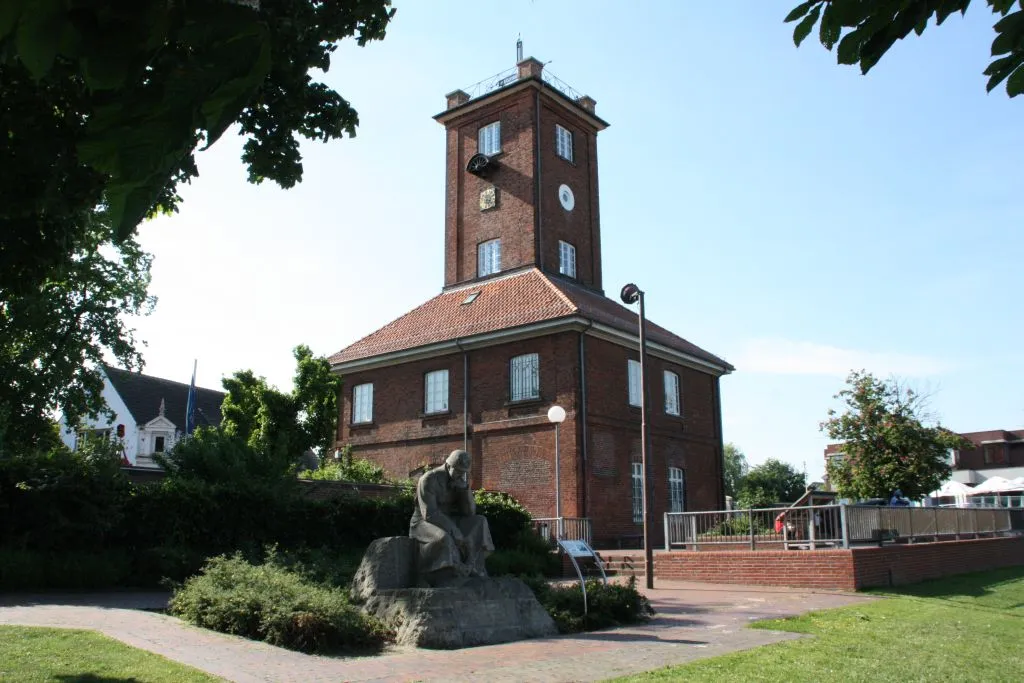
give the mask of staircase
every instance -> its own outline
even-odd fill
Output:
[[[605,572],[609,576],[633,576],[640,578],[645,576],[645,569],[644,554],[642,550],[601,550],[596,552],[604,565]]]

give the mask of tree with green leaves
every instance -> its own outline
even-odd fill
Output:
[[[747,475],[749,468],[745,455],[735,444],[728,443],[724,445],[723,460],[723,474],[725,495],[735,498],[738,494],[743,478]]]
[[[69,425],[75,426],[84,415],[96,416],[107,409],[101,394],[104,381],[98,367],[107,353],[129,370],[142,366],[132,330],[127,326],[124,316],[147,314],[156,301],[146,293],[150,282],[151,257],[140,249],[133,237],[116,243],[113,228],[96,212],[80,216],[84,229],[67,264],[41,281],[35,289],[0,301],[0,453],[29,450],[52,438],[52,415],[59,409]]]
[[[908,36],[912,31],[919,35],[925,31],[931,19],[939,26],[954,12],[966,13],[971,0],[908,0],[898,1],[856,0],[809,0],[796,6],[786,18],[785,22],[798,22],[793,33],[794,42],[799,46],[817,24],[819,41],[828,50],[835,48],[838,64],[858,64],[865,75],[897,41]],[[994,26],[996,36],[991,47],[992,61],[983,73],[989,77],[986,87],[989,92],[1005,80],[1008,96],[1014,97],[1024,92],[1024,0],[987,0],[987,5],[998,18]]]
[[[340,378],[331,373],[328,361],[323,357],[314,356],[308,346],[300,345],[293,350],[296,366],[293,392],[285,393],[268,384],[265,378],[257,376],[250,370],[239,371],[222,381],[226,394],[221,408],[222,420],[220,428],[226,435],[240,439],[254,450],[272,457],[281,463],[282,469],[287,469],[308,449],[318,449],[322,455],[334,444],[337,415],[337,399],[341,384]]]
[[[888,498],[898,488],[910,499],[918,499],[941,486],[950,474],[949,449],[969,448],[970,442],[938,424],[927,426],[926,398],[893,378],[883,381],[863,370],[850,373],[846,381],[847,387],[834,396],[846,404],[846,412],[828,411],[828,418],[819,426],[831,439],[842,442],[842,458],[830,458],[827,467],[829,481],[842,496],[852,498]]]
[[[750,469],[740,484],[737,503],[739,508],[762,508],[795,502],[806,490],[806,476],[790,465],[775,459],[768,459],[763,463]]]

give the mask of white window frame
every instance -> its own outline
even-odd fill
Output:
[[[487,156],[492,156],[501,152],[501,144],[500,121],[495,121],[480,128],[478,132],[478,152]]]
[[[499,273],[501,270],[501,241],[499,237],[498,239],[489,240],[478,244],[478,277]]]
[[[570,243],[559,240],[559,268],[560,274],[565,275],[572,278],[576,278],[576,248]]]
[[[573,133],[563,126],[555,124],[556,152],[560,157],[572,163],[574,162],[573,149]]]
[[[426,373],[424,379],[424,410],[425,414],[446,413],[449,409],[449,372],[446,368]]]
[[[632,493],[632,518],[634,523],[639,524],[643,524],[643,463],[638,461],[633,461],[631,467]]]
[[[685,473],[682,468],[674,467],[668,467],[669,494],[669,513],[685,512]]]
[[[640,372],[641,368],[638,360],[628,359],[627,365],[628,401],[630,406],[641,407],[641,391]]]
[[[664,378],[665,410],[666,415],[681,416],[680,386],[679,375],[674,372],[666,370],[663,374]]]
[[[352,397],[352,424],[366,424],[373,422],[373,383],[364,383],[353,386]]]
[[[539,383],[539,356],[536,352],[513,357],[509,362],[510,376],[509,389],[510,401],[517,401],[534,400],[540,398]]]

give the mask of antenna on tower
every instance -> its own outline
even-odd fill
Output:
[[[523,60],[523,44],[521,38],[521,33],[517,38],[516,46],[517,54],[517,64]]]

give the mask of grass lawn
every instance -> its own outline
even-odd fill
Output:
[[[815,637],[768,646],[616,680],[623,681],[653,681],[674,680],[697,681],[869,681],[1024,681],[1024,568],[1014,568],[937,580],[896,590],[872,591],[886,598],[875,602],[814,613],[799,617],[758,622],[751,627],[810,634]]]
[[[0,681],[36,682],[41,681],[112,683],[128,682],[151,683],[159,682],[208,683],[222,680],[192,668],[175,663],[161,656],[136,649],[95,632],[65,629],[8,626],[0,626]]]

